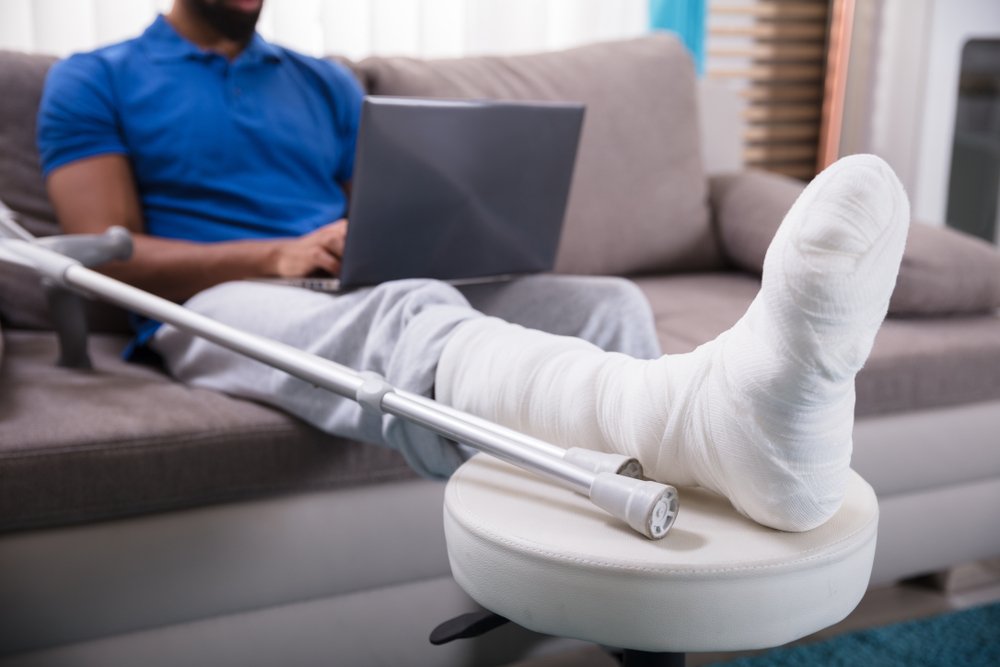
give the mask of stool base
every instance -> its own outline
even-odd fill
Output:
[[[686,653],[656,653],[633,650],[626,650],[618,656],[620,662],[623,667],[685,667]]]
[[[476,637],[512,621],[492,612],[483,611],[464,614],[439,624],[431,633],[430,642],[434,645],[441,645],[455,640]],[[628,649],[622,650],[608,649],[609,653],[624,667],[685,667],[686,653],[662,652],[648,652]]]

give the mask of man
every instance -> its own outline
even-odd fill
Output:
[[[39,114],[39,143],[48,189],[62,227],[70,233],[98,232],[115,223],[132,231],[136,248],[132,261],[105,267],[110,275],[234,325],[300,347],[353,368],[376,371],[401,388],[430,396],[437,357],[453,326],[476,314],[469,305],[502,318],[557,333],[583,336],[600,346],[651,359],[660,353],[648,305],[632,284],[616,279],[536,276],[501,286],[477,286],[460,291],[435,281],[403,281],[335,297],[292,288],[233,281],[258,277],[295,277],[338,272],[347,228],[347,209],[362,91],[347,68],[268,44],[254,32],[262,1],[180,0],[136,39],[56,63],[49,74]],[[147,345],[162,355],[171,374],[184,381],[276,405],[328,431],[359,440],[384,443],[401,450],[415,468],[426,474],[446,475],[460,461],[454,448],[428,432],[391,417],[382,421],[354,404],[154,322],[139,320],[134,348]]]
[[[394,384],[555,442],[636,455],[655,479],[705,486],[726,495],[743,514],[778,529],[805,530],[825,521],[841,504],[850,456],[855,374],[864,362],[888,305],[908,226],[907,199],[891,170],[878,159],[864,155],[840,162],[815,180],[789,213],[768,255],[761,294],[735,328],[690,354],[643,361],[658,354],[649,308],[631,284],[611,279],[537,277],[463,293],[435,281],[400,281],[337,297],[241,281],[255,276],[306,276],[318,270],[336,274],[343,245],[360,91],[344,68],[270,45],[253,32],[262,0],[179,0],[139,38],[57,64],[50,75],[39,116],[39,141],[50,195],[67,232],[94,232],[119,223],[136,233],[136,257],[107,271],[128,282],[176,300],[203,314],[357,368],[378,371]],[[138,338],[162,355],[170,372],[182,381],[272,403],[332,433],[397,447],[424,474],[447,474],[461,458],[448,442],[400,420],[379,418],[313,387],[164,325],[143,323]]]

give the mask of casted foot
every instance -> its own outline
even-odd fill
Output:
[[[808,530],[826,521],[842,503],[849,469],[854,405],[854,379],[867,357],[886,311],[899,267],[909,223],[908,200],[892,170],[878,157],[862,155],[842,159],[823,172],[805,189],[782,223],[765,260],[762,288],[746,314],[733,328],[693,352],[644,362],[620,354],[606,353],[583,341],[524,329],[489,317],[460,324],[447,344],[437,369],[437,398],[458,408],[564,446],[580,446],[621,453],[638,458],[652,478],[678,485],[701,485],[725,495],[740,512],[764,525],[791,531]]]
[[[763,524],[786,530],[808,530],[826,521],[842,503],[851,458],[854,405],[854,378],[867,358],[886,311],[899,268],[909,224],[908,201],[900,183],[888,165],[875,156],[861,155],[842,159],[820,174],[804,191],[783,222],[766,256],[761,291],[743,318],[729,332],[692,354],[701,356],[701,379],[688,418],[675,451],[696,482],[726,495],[741,512]]]

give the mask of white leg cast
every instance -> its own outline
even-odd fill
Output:
[[[840,160],[813,180],[787,215],[767,254],[761,291],[743,318],[730,330],[691,353],[642,362],[620,354],[605,353],[582,341],[540,333],[487,317],[461,324],[446,345],[435,376],[438,400],[566,447],[581,446],[635,456],[654,479],[682,485],[699,484],[723,494],[744,514],[765,525],[785,530],[807,530],[827,520],[841,504],[851,452],[854,400],[854,377],[867,358],[894,286],[909,224],[908,199],[891,169],[878,157],[863,155]]]

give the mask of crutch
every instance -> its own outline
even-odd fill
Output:
[[[37,239],[17,224],[7,210],[0,209],[0,261],[27,266],[55,285],[90,298],[98,298],[184,330],[356,402],[365,409],[404,418],[438,434],[548,478],[589,498],[593,503],[652,540],[665,537],[678,512],[678,495],[675,487],[643,479],[640,465],[632,458],[579,448],[565,449],[462,412],[425,397],[392,387],[383,377],[369,371],[357,371],[273,340],[244,332],[89,269],[84,264],[95,264],[112,259],[126,259],[131,253],[131,238],[126,229],[114,226],[101,235],[69,235]]]

